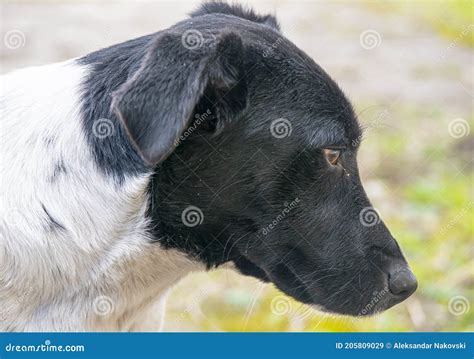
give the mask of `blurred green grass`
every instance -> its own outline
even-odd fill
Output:
[[[419,281],[419,289],[410,299],[375,317],[357,319],[320,313],[285,296],[271,285],[265,285],[252,278],[244,277],[229,270],[221,270],[193,275],[182,282],[170,293],[165,330],[194,331],[474,331],[474,308],[463,307],[460,314],[449,302],[461,297],[466,299],[468,307],[474,301],[473,229],[474,209],[474,138],[472,133],[458,138],[449,135],[449,127],[454,118],[440,107],[415,104],[396,104],[396,108],[383,107],[367,110],[371,104],[357,103],[355,107],[361,118],[361,122],[369,127],[359,155],[361,171],[367,191],[393,234],[400,244]],[[444,2],[372,2],[366,7],[381,13],[395,11],[431,25],[437,35],[452,40],[456,45],[473,46],[473,5],[471,1],[456,0]],[[388,117],[396,118],[396,123],[389,118],[372,126],[379,116],[386,117],[388,109]],[[474,126],[474,118],[465,118],[471,130]],[[277,303],[282,307],[280,312],[274,308]]]
[[[405,16],[414,17],[419,20],[430,24],[440,35],[457,43],[467,46],[474,47],[474,26],[473,22],[474,10],[474,3],[470,0],[459,0],[429,1],[423,0],[403,1],[396,0],[394,1],[385,1],[363,2],[368,7],[383,14],[389,12],[397,12]]]

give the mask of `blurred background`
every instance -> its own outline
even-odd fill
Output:
[[[474,84],[474,6],[472,1],[305,1],[275,0],[246,2],[262,13],[275,13],[280,20],[284,35],[309,54],[339,83],[353,102],[360,121],[367,131],[359,154],[360,171],[369,196],[402,248],[419,281],[419,289],[409,300],[376,317],[357,319],[320,313],[287,297],[270,285],[225,269],[190,275],[169,293],[165,331],[474,331],[474,241],[473,225],[474,201],[474,118],[473,114]],[[199,1],[6,1],[1,1],[1,73],[27,66],[34,66],[81,56],[100,48],[163,29],[182,19],[198,5]]]

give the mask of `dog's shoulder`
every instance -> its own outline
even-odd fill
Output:
[[[138,314],[146,310],[153,300],[190,269],[198,266],[184,254],[163,249],[150,239],[146,214],[150,173],[128,174],[120,181],[101,170],[96,161],[85,130],[83,109],[84,81],[91,74],[91,65],[72,60],[66,62],[17,70],[1,77],[0,100],[0,180],[0,330],[125,330]],[[106,137],[112,140],[116,137],[111,121],[97,117],[91,126],[100,145]],[[96,303],[105,297],[114,309],[105,316],[95,309]],[[124,313],[129,313],[126,322],[122,321]],[[139,309],[129,312],[128,305]],[[135,294],[146,293],[145,299]]]

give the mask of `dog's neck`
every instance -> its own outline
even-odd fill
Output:
[[[2,94],[2,135],[0,146],[2,162],[1,171],[1,204],[2,216],[0,246],[0,330],[60,331],[77,330],[130,330],[153,303],[183,276],[202,267],[178,251],[164,249],[150,238],[146,213],[148,198],[147,190],[151,173],[124,176],[120,182],[99,170],[83,130],[79,108],[80,84],[89,69],[72,62],[23,70],[4,76]]]

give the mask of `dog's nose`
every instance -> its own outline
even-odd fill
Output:
[[[402,268],[389,273],[389,279],[388,281],[389,285],[389,289],[391,293],[399,297],[408,298],[417,288],[417,281],[415,275],[407,268]]]

